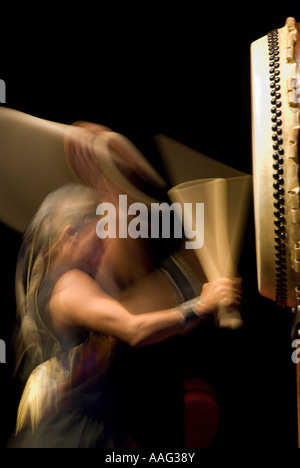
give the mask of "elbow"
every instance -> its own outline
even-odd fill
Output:
[[[131,335],[129,340],[128,341],[129,346],[133,348],[139,348],[143,346],[143,342],[142,338],[141,338],[139,333],[135,332],[134,331]]]
[[[133,339],[131,340],[130,340],[129,344],[131,348],[139,349],[137,348],[141,347],[140,342],[138,340],[134,339]]]
[[[127,338],[127,340],[126,340],[130,347],[135,348],[139,348],[143,346],[144,339],[143,334],[141,329],[141,325],[139,319],[141,317],[135,317],[135,321],[134,319],[129,325],[129,328]]]

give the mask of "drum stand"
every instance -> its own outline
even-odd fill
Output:
[[[298,304],[297,309],[292,309],[293,313],[295,314],[294,317],[291,336],[293,341],[296,340],[296,350],[300,349],[300,304],[299,306]],[[298,435],[298,448],[300,448],[300,359],[296,359],[296,373],[297,395],[297,415]]]

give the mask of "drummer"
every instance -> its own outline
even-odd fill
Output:
[[[18,434],[12,445],[19,447],[116,447],[129,446],[126,437],[117,422],[117,410],[116,399],[118,391],[116,375],[122,342],[134,347],[152,345],[195,327],[212,318],[222,305],[239,307],[241,299],[241,283],[239,279],[222,278],[205,284],[196,292],[195,282],[189,282],[184,259],[176,254],[167,259],[160,268],[154,269],[147,263],[144,249],[140,247],[136,239],[99,239],[96,233],[97,220],[95,213],[99,201],[92,190],[81,185],[69,184],[47,196],[34,217],[25,234],[17,269],[17,300],[19,308],[20,334],[17,348],[27,382],[19,407],[17,426]],[[173,266],[177,266],[177,274],[172,277]]]

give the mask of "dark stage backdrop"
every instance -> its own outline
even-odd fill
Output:
[[[153,137],[160,132],[211,157],[251,174],[250,43],[277,27],[284,27],[286,16],[293,16],[300,22],[300,12],[287,6],[263,12],[253,4],[235,12],[233,7],[221,10],[217,5],[196,8],[188,5],[165,8],[151,4],[133,9],[88,11],[83,7],[63,20],[58,12],[52,13],[46,28],[44,20],[36,21],[34,30],[26,24],[7,33],[0,77],[6,84],[6,106],[43,118],[68,124],[78,120],[84,120],[105,125],[131,139],[157,169],[164,173]],[[246,326],[237,332],[217,331],[206,335],[204,331],[191,338],[189,353],[200,373],[217,387],[221,405],[221,426],[213,447],[258,446],[297,447],[295,367],[291,360],[292,351],[290,338],[291,316],[290,312],[259,296],[257,290],[253,212],[251,212],[240,264],[240,272],[244,280],[243,314]],[[139,407],[149,405],[144,418],[137,415],[132,402],[133,428],[135,420],[142,443],[149,447],[180,442],[180,418],[176,414],[177,389],[166,407],[170,388],[180,379],[177,341],[171,339],[170,343],[132,352],[129,374],[136,391],[133,395]],[[5,446],[14,424],[19,388],[13,377],[14,358],[11,342],[15,314],[14,291],[14,269],[21,236],[6,226],[0,224],[1,274],[1,298],[0,339],[6,340],[8,361],[0,366],[0,446]],[[159,426],[154,415],[160,414],[166,423]],[[137,377],[133,369],[134,364],[142,370]],[[151,405],[144,381],[151,390]]]

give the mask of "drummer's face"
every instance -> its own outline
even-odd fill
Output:
[[[100,264],[103,254],[105,246],[105,240],[101,239],[97,236],[96,229],[97,221],[96,217],[91,219],[85,220],[81,228],[75,233],[75,237],[74,246],[72,254],[75,260],[81,264],[91,275],[95,275]]]

